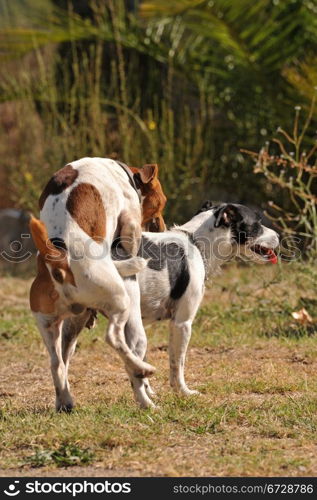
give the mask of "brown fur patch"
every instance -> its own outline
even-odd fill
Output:
[[[73,184],[76,179],[78,175],[78,171],[70,165],[66,165],[66,166],[56,172],[51,178],[48,182],[43,191],[39,199],[39,207],[41,211],[49,194],[50,195],[57,195],[61,193],[71,185]]]
[[[166,202],[166,198],[163,192],[159,180],[154,180],[150,183],[145,185],[144,194],[142,192],[144,199],[142,205],[142,226],[147,229],[148,229],[151,224],[156,226],[156,232],[165,231],[165,225],[164,220],[162,216],[162,212],[165,206]]]
[[[102,242],[104,240],[106,233],[106,215],[105,210],[100,193],[93,185],[86,183],[81,183],[71,191],[67,200],[66,207],[71,215],[81,228],[84,231],[93,239],[98,242]]]
[[[38,249],[43,262],[38,264],[38,268],[41,268],[41,277],[46,281],[45,274],[48,273],[45,263],[49,264],[53,275],[57,281],[61,283],[65,282],[76,286],[75,280],[72,272],[69,266],[67,256],[67,251],[63,248],[56,247],[50,240],[48,236],[47,229],[44,222],[33,217],[31,217],[29,225],[33,240],[37,249]],[[41,280],[37,280],[37,285],[41,286]],[[51,281],[50,275],[49,277]]]
[[[37,260],[37,266],[38,268],[36,277],[32,284],[30,292],[30,307],[33,312],[41,312],[45,314],[49,314],[54,312],[55,307],[55,303],[59,296],[55,288],[49,272],[45,264],[45,261],[42,255],[38,255]]]
[[[153,232],[160,232],[165,230],[165,225],[162,213],[167,200],[164,194],[162,187],[158,178],[158,168],[156,164],[146,165],[141,169],[129,167],[135,176],[142,195],[144,198],[142,204],[142,226],[143,230],[147,230]]]

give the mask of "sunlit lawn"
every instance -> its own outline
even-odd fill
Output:
[[[316,269],[302,264],[290,264],[281,266],[238,267],[234,263],[215,278],[213,286],[207,290],[205,301],[198,314],[187,360],[186,371],[188,385],[201,391],[201,396],[184,399],[173,396],[168,385],[168,324],[161,323],[148,328],[149,344],[149,361],[158,368],[152,382],[158,394],[156,410],[141,411],[135,405],[130,387],[121,362],[103,340],[105,321],[99,317],[97,329],[83,332],[70,369],[70,381],[77,404],[76,410],[70,415],[54,414],[54,394],[47,355],[28,308],[27,295],[30,280],[7,278],[1,279],[0,302],[0,349],[1,355],[0,378],[0,470],[2,475],[57,474],[68,465],[67,474],[156,475],[317,475],[317,341],[315,324],[302,325],[293,319],[291,313],[305,307],[313,318],[317,318]]]

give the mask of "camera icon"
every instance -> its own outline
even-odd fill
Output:
[[[28,243],[20,241],[22,240],[12,240],[6,249],[2,250],[0,254],[2,258],[8,262],[13,263],[21,263],[26,261],[32,256],[32,252],[27,249],[25,251],[23,243],[27,245]],[[21,234],[20,237],[25,240],[31,238],[30,234]]]
[[[10,497],[17,496],[20,492],[20,490],[17,490],[16,484],[18,484],[21,482],[17,480],[18,481],[15,481],[8,486],[8,490],[10,491],[4,490],[4,494],[8,495],[6,496],[12,496]]]

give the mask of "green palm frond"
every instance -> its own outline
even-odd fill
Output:
[[[141,13],[148,22],[157,23],[174,23],[179,22],[180,16],[184,28],[201,39],[201,44],[209,44],[211,52],[220,49],[235,57],[236,61],[251,69],[269,74],[279,69],[291,59],[305,53],[305,48],[308,44],[317,46],[317,39],[316,32],[311,29],[311,13],[308,6],[309,2],[296,1],[273,2],[269,0],[240,0],[236,3],[229,0],[200,1],[178,0],[171,2],[167,0],[153,0],[141,4]],[[310,27],[310,33],[308,38],[308,27]]]
[[[83,19],[74,13],[67,12],[51,5],[50,1],[39,2],[33,7],[29,9],[31,3],[30,0],[23,0],[18,10],[12,8],[18,3],[14,0],[10,5],[12,10],[8,12],[5,8],[6,0],[0,0],[0,12],[7,13],[3,17],[0,35],[0,57],[3,59],[17,58],[34,49],[48,44],[96,37],[98,33],[97,28],[89,19]],[[106,32],[103,28],[103,36]]]

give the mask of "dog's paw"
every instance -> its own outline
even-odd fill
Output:
[[[143,409],[147,409],[149,408],[156,409],[156,406],[154,402],[149,398],[143,399],[143,400],[138,402],[140,408]]]
[[[147,394],[150,398],[156,398],[157,396],[157,394],[152,388],[148,381],[149,380],[144,380],[144,384],[145,390]]]
[[[90,308],[88,309],[90,314],[90,315],[86,322],[85,327],[90,330],[91,329],[95,328],[97,321],[97,311]]]
[[[179,388],[175,391],[177,392],[182,396],[193,396],[202,395],[200,394],[202,393],[197,390],[192,390],[187,387],[181,387],[183,388]]]
[[[56,411],[59,413],[71,413],[74,407],[74,405],[73,403],[69,403],[65,404],[59,403],[60,404],[56,404]]]
[[[152,376],[155,372],[156,371],[155,367],[151,365],[148,363],[142,362],[142,366],[135,368],[133,374],[136,378],[146,378]]]

